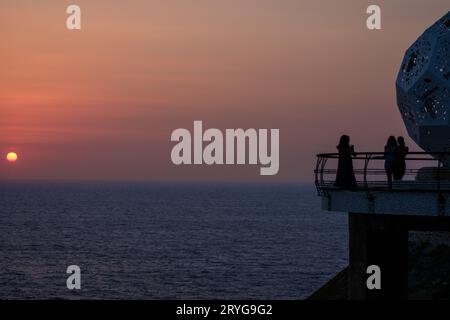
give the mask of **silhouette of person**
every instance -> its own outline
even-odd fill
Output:
[[[356,191],[357,185],[355,177],[353,168],[352,157],[355,153],[353,145],[350,145],[350,139],[348,135],[342,135],[340,139],[339,143],[337,147],[339,153],[338,166],[335,183],[333,184],[337,187],[348,190]]]
[[[405,158],[409,151],[409,149],[405,144],[404,138],[400,136],[397,139],[398,146],[397,147],[396,157],[393,174],[394,180],[401,181],[405,173],[406,169],[406,165]]]
[[[395,164],[396,160],[397,152],[397,142],[394,136],[390,136],[387,141],[384,152],[384,157],[385,161],[384,166],[388,181],[390,191],[391,189],[392,191],[392,181]]]

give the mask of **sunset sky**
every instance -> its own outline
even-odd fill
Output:
[[[311,181],[315,154],[319,152],[334,152],[339,135],[349,133],[357,151],[381,151],[388,135],[407,135],[396,106],[395,79],[405,51],[422,32],[450,9],[448,0],[337,1],[333,0],[230,0],[222,1],[200,0],[150,0],[106,1],[17,0],[0,2],[0,179],[146,180],[167,181],[185,180],[244,181]],[[280,128],[280,171],[276,177],[260,177],[258,166],[174,166],[169,158],[173,144],[170,140],[171,131],[178,128],[192,129],[193,120],[202,120],[205,128]],[[74,3],[82,8],[82,31],[68,31],[65,26],[67,5]],[[369,4],[379,4],[382,9],[382,31],[369,31],[366,27],[366,9]],[[20,156],[15,164],[6,162],[6,154],[12,150]],[[419,149],[408,139],[411,150]]]

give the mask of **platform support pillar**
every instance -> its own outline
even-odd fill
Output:
[[[403,223],[402,219],[389,215],[349,213],[349,265],[348,288],[348,297],[352,300],[407,299],[408,291],[408,230],[407,223]],[[366,271],[369,265],[376,265],[380,267],[381,273],[381,290],[369,290],[366,283],[369,276]]]

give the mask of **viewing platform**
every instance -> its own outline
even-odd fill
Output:
[[[392,182],[390,187],[384,167],[384,152],[369,152],[367,153],[354,153],[352,160],[356,186],[350,190],[334,185],[338,169],[339,153],[318,154],[315,171],[315,182],[318,193],[322,198],[322,209],[328,211],[348,212],[349,244],[349,267],[345,270],[346,288],[345,299],[357,300],[366,299],[408,299],[408,242],[410,231],[450,231],[450,168],[441,166],[450,159],[450,153],[409,152],[405,158],[406,169],[402,180]],[[381,290],[370,290],[367,286],[367,268],[373,264],[381,269]]]
[[[384,166],[384,152],[365,152],[354,154],[353,161],[354,172],[357,183],[357,189],[352,191],[334,186],[335,178],[337,173],[339,154],[335,153],[318,154],[315,172],[315,183],[318,193],[322,198],[322,209],[329,211],[368,213],[436,216],[450,216],[450,168],[442,167],[442,161],[450,159],[450,153],[443,152],[439,153],[413,152],[408,153],[405,160],[406,166],[405,175],[401,181],[392,181],[392,188],[390,188]]]

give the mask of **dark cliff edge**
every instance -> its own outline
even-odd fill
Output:
[[[347,287],[348,271],[348,267],[341,271],[324,285],[307,298],[307,300],[347,300]]]

